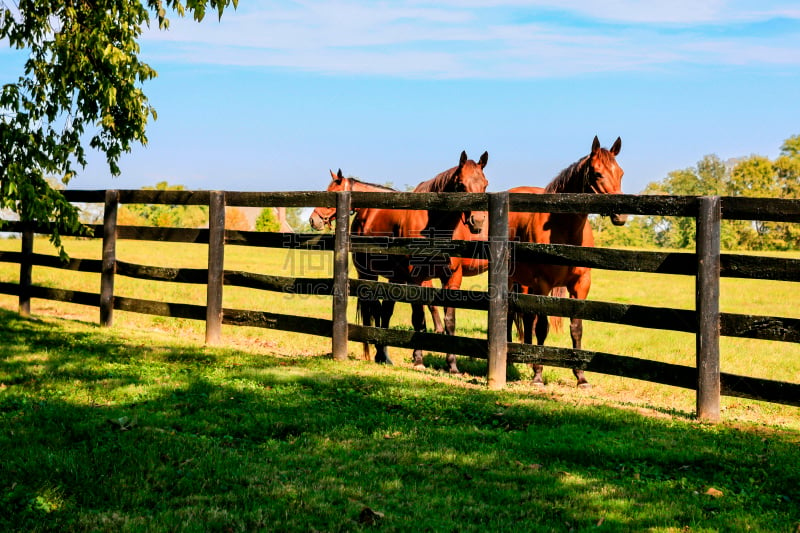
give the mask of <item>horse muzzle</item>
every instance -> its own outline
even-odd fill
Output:
[[[309,223],[312,229],[316,231],[320,231],[327,226],[330,227],[330,219],[326,220],[315,212],[309,217]]]
[[[484,224],[486,219],[486,213],[473,214],[466,218],[466,224],[472,234],[477,234],[481,233]]]
[[[609,216],[613,225],[617,226],[621,226],[625,224],[628,218],[628,215],[624,214],[620,215],[621,214],[614,214]]]

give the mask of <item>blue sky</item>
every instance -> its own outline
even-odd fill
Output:
[[[200,24],[173,16],[170,31],[149,30],[142,39],[142,56],[160,75],[143,87],[159,114],[149,129],[149,144],[122,158],[122,176],[113,179],[99,156],[70,184],[70,189],[137,188],[164,180],[193,189],[255,190],[320,190],[329,183],[329,168],[370,181],[412,186],[456,164],[463,149],[475,160],[485,150],[490,153],[486,173],[492,192],[520,185],[545,185],[563,168],[587,154],[595,134],[607,148],[620,135],[624,192],[637,193],[672,170],[689,167],[709,153],[724,159],[757,154],[775,158],[784,139],[800,133],[800,8],[796,1],[675,0],[670,2],[559,0],[449,0],[437,2],[353,0],[241,1],[237,11],[227,11],[220,22],[212,15]],[[0,47],[0,83],[12,82],[20,75],[20,55]]]

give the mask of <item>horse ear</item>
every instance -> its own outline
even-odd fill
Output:
[[[621,139],[622,138],[618,137],[612,146],[610,150],[611,153],[615,156],[619,154],[621,150]]]
[[[596,153],[600,148],[600,144],[599,140],[597,136],[595,136],[592,145],[591,153]]]
[[[482,169],[483,168],[485,167],[488,161],[488,151],[485,151],[481,156],[479,161],[479,165]]]
[[[467,160],[467,156],[466,151],[462,151],[461,155],[460,156],[459,167],[462,167],[465,163]]]

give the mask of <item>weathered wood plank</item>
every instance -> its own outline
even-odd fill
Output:
[[[437,333],[417,332],[406,330],[397,330],[349,324],[349,340],[411,349],[418,348],[425,350],[444,353],[450,353],[483,359],[487,359],[487,340],[456,336],[451,336]]]
[[[800,199],[760,198],[734,197],[726,196],[721,198],[722,219],[786,222],[800,222]]]
[[[325,251],[334,251],[334,235],[329,234],[309,233],[254,232],[248,231],[226,230],[226,244],[288,249],[301,249]]]
[[[193,284],[206,284],[208,280],[207,269],[170,268],[141,265],[120,261],[116,261],[117,275],[125,276],[136,279]]]
[[[409,255],[439,257],[445,255],[455,257],[465,257],[479,259],[489,259],[489,243],[485,241],[475,241],[453,240],[446,238],[399,238],[376,236],[367,236],[353,235],[351,239],[351,251],[375,254],[400,255]]]
[[[18,264],[22,261],[22,256],[21,252],[9,251],[0,251],[0,263],[7,263]]]
[[[489,298],[488,293],[481,291],[446,289],[439,289],[431,287],[423,287],[415,285],[406,285],[366,280],[350,279],[350,295],[373,299],[383,299],[408,303],[418,303],[428,305],[434,305],[442,307],[455,307],[461,309],[471,309],[488,311],[489,305]]]
[[[66,190],[62,192],[66,200],[73,203],[105,203],[106,190]]]
[[[295,332],[324,337],[330,337],[332,328],[332,321],[328,319],[323,319],[258,311],[254,311],[230,309],[223,309],[223,324],[230,325],[255,327]]]
[[[489,308],[487,320],[487,339],[488,361],[487,376],[488,388],[494,390],[502,389],[506,383],[507,350],[506,333],[508,310],[509,254],[508,238],[509,192],[491,194],[489,201],[489,235],[490,257],[488,279],[490,291],[489,295]]]
[[[332,330],[332,349],[333,357],[338,360],[346,360],[348,355],[348,333],[347,310],[349,287],[348,273],[349,269],[349,245],[350,226],[349,222],[351,207],[351,193],[346,191],[337,193],[337,202],[333,275]]]
[[[30,224],[24,224],[22,233],[19,275],[19,283],[20,287],[19,292],[18,307],[19,313],[23,316],[30,316],[30,291],[32,283],[32,260],[34,241],[34,234]]]
[[[105,195],[101,269],[100,300],[100,326],[109,327],[113,325],[113,312],[114,286],[116,266],[117,219],[119,200],[119,192],[115,190],[107,190]]]
[[[725,336],[770,340],[796,343],[800,342],[800,319],[780,317],[747,315],[727,313],[720,313],[721,334]]]
[[[509,343],[509,361],[516,363],[542,364],[567,368],[578,368],[588,371],[642,380],[690,389],[695,389],[696,375],[694,368],[607,353],[556,347],[516,343]]]
[[[721,205],[719,197],[703,197],[699,199],[696,232],[697,271],[696,282],[696,304],[698,327],[696,338],[697,395],[696,410],[698,419],[717,423],[720,419],[720,351],[719,347],[720,329],[720,312],[719,308],[720,282]]]
[[[293,294],[314,295],[331,295],[333,290],[333,278],[293,277],[277,276],[234,271],[225,271],[224,280],[226,285]]]
[[[20,287],[18,283],[0,282],[0,294],[15,296],[19,296],[20,291]]]
[[[206,333],[205,340],[206,344],[218,344],[220,341],[222,321],[223,280],[225,235],[225,193],[221,191],[213,191],[209,198],[209,233],[208,256],[206,312]]]
[[[694,216],[696,212],[695,206],[696,198],[689,196],[661,196],[578,194],[559,195],[555,194],[538,194],[514,193],[510,196],[510,208],[512,212],[520,212],[525,211],[536,212],[585,213],[595,213],[603,215],[618,214],[644,214],[670,216]]]
[[[197,190],[198,191],[184,190],[119,190],[120,196],[119,201],[123,204],[155,204],[178,205],[199,205],[208,206],[211,191]]]
[[[352,192],[352,208],[373,207],[378,208],[432,210],[445,211],[486,211],[488,207],[488,193],[436,193],[396,192],[388,195],[384,192]]]
[[[336,203],[335,193],[320,191],[276,192],[244,192],[230,191],[226,193],[227,204],[231,206],[250,207],[335,207]]]
[[[206,307],[201,305],[171,303],[117,296],[114,301],[114,306],[115,310],[167,317],[197,320],[206,320]]]
[[[600,269],[687,275],[694,275],[696,270],[695,254],[686,252],[645,252],[600,248],[595,248],[565,245],[514,242],[510,243],[512,267],[514,262],[526,262],[573,266],[583,266]]]
[[[721,264],[721,270],[720,275],[724,277],[785,281],[800,281],[800,260],[796,259],[763,256],[732,254],[721,254],[720,258]]]
[[[201,228],[168,228],[141,226],[118,226],[117,239],[136,240],[159,241],[208,244],[209,234],[209,230]]]
[[[687,332],[696,332],[697,328],[695,311],[627,304],[623,304],[566,298],[510,293],[510,309],[526,312],[542,312],[550,316],[571,317],[595,321],[627,325],[651,329],[657,329]]]
[[[64,262],[60,257],[52,255],[35,253],[31,257],[31,261],[33,265],[47,267],[57,269],[93,273],[101,273],[102,269],[102,260],[94,259],[84,259],[71,257],[68,261]]]
[[[722,395],[752,399],[788,405],[800,406],[800,384],[775,381],[771,380],[721,373],[721,391]]]
[[[30,297],[49,300],[99,307],[99,294],[86,292],[35,286],[30,286]]]

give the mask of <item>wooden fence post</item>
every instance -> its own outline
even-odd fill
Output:
[[[349,232],[349,221],[351,201],[350,191],[337,192],[337,202],[334,249],[333,277],[333,293],[332,316],[333,329],[332,334],[332,352],[335,360],[346,360],[348,355],[348,326],[347,309],[349,290],[349,263],[348,259],[350,243]]]
[[[116,264],[117,217],[119,201],[119,190],[107,190],[105,194],[104,221],[103,227],[101,281],[100,294],[100,326],[109,327],[113,325],[114,292],[114,284]]]
[[[696,339],[697,394],[696,407],[698,419],[710,422],[718,422],[720,418],[720,354],[719,347],[720,325],[719,299],[720,289],[720,237],[721,203],[719,196],[699,197],[696,234],[697,276],[696,281],[696,309],[698,324]]]
[[[19,314],[26,317],[30,315],[30,290],[32,283],[32,259],[34,240],[34,233],[32,227],[32,223],[28,222],[23,225],[23,229],[21,237],[21,253],[19,283]]]
[[[509,208],[509,192],[501,192],[489,194],[489,253],[490,257],[488,287],[490,297],[488,317],[488,387],[493,390],[502,389],[506,383],[507,347],[508,280],[509,266],[508,224]]]
[[[220,340],[222,320],[222,304],[225,232],[225,196],[223,191],[211,191],[209,201],[209,228],[208,261],[207,302],[206,317],[206,333],[205,340],[206,344],[217,344]]]

